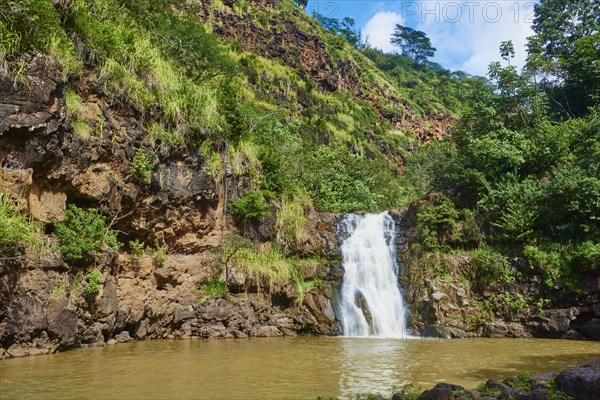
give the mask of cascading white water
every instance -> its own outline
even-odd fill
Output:
[[[345,272],[343,282],[340,308],[344,335],[351,336],[405,337],[405,322],[403,301],[397,281],[398,268],[395,259],[395,224],[389,213],[385,212],[380,214],[346,215],[340,224],[341,233],[345,238],[341,247]]]

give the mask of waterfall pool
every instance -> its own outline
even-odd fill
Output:
[[[204,341],[200,340],[169,340],[136,342],[101,348],[79,349],[58,354],[0,361],[0,399],[240,399],[315,399],[319,396],[347,398],[356,393],[377,391],[389,394],[390,388],[410,381],[426,389],[441,381],[476,387],[483,379],[513,376],[523,371],[531,373],[561,370],[568,366],[587,362],[600,357],[600,347],[597,342],[531,339],[394,339],[327,337],[298,337],[294,338],[266,338]]]

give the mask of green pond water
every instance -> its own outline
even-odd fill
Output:
[[[354,393],[373,391],[389,393],[390,388],[410,381],[426,389],[441,381],[456,383],[473,388],[486,378],[504,378],[525,371],[530,373],[556,371],[600,357],[600,342],[528,339],[405,339],[377,339],[301,337],[203,341],[199,340],[146,341],[101,348],[80,349],[58,354],[0,361],[0,399],[168,399],[314,399],[318,396],[348,398]]]

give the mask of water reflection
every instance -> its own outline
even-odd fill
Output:
[[[82,349],[54,355],[0,361],[0,397],[15,399],[225,399],[314,399],[318,396],[347,398],[358,392],[388,392],[391,387],[409,381],[426,389],[443,380],[474,388],[482,379],[492,377],[500,379],[524,371],[531,373],[558,370],[600,357],[600,344],[593,342],[525,339],[468,339],[458,340],[436,339],[312,338],[296,338],[202,341],[148,341],[95,349]]]
[[[339,385],[341,396],[350,397],[354,393],[387,390],[392,386],[406,381],[406,372],[398,361],[406,358],[408,346],[407,340],[400,339],[350,338],[340,338],[341,351],[339,355],[341,368]]]

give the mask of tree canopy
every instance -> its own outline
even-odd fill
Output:
[[[541,83],[550,99],[552,108],[555,113],[570,116],[581,116],[587,113],[587,109],[600,101],[600,2],[589,0],[572,1],[558,0],[545,0],[536,5],[534,22],[532,28],[537,34],[529,38],[529,51],[528,68],[530,72],[542,77]],[[559,81],[559,86],[553,81]]]
[[[313,15],[313,17],[317,22],[331,33],[338,35],[344,38],[353,46],[359,48],[362,39],[362,35],[360,29],[357,30],[355,24],[355,20],[349,17],[345,17],[340,20],[322,15],[316,11]]]
[[[409,58],[416,63],[424,63],[428,58],[433,57],[436,50],[431,44],[430,40],[424,32],[397,24],[391,38],[390,42],[401,49],[401,54]]]

